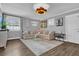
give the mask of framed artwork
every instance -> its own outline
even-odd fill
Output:
[[[63,16],[62,18],[56,19],[56,26],[63,26]]]

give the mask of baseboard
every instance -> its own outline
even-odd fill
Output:
[[[21,37],[17,37],[13,38],[8,38],[8,40],[19,39],[21,39]]]
[[[76,40],[72,41],[74,40],[64,40],[65,42],[69,42],[77,44],[79,44],[79,41],[74,41]]]

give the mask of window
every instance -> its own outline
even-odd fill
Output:
[[[43,20],[41,21],[40,22],[40,28],[47,28],[47,20]]]
[[[35,21],[31,21],[32,26],[37,26],[38,24],[39,23]]]
[[[2,17],[0,15],[0,31],[2,28]]]
[[[20,18],[19,17],[9,16],[6,15],[6,24],[7,26],[5,27],[11,31],[19,31],[20,29]]]
[[[48,26],[50,26],[55,25],[54,20],[56,19],[49,19],[48,22]]]

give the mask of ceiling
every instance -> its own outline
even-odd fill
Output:
[[[56,16],[56,15],[64,12],[70,10],[74,9],[79,8],[79,3],[48,3],[50,7],[49,8],[47,14],[43,15],[39,15],[35,13],[34,14],[33,4],[35,3],[1,3],[1,7],[2,11],[3,12],[15,15],[26,17],[37,20],[41,20],[50,18],[51,17]]]

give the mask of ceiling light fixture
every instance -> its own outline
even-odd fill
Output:
[[[34,9],[37,14],[46,14],[48,10],[49,6],[48,4],[44,3],[37,3],[35,4],[34,5]]]

